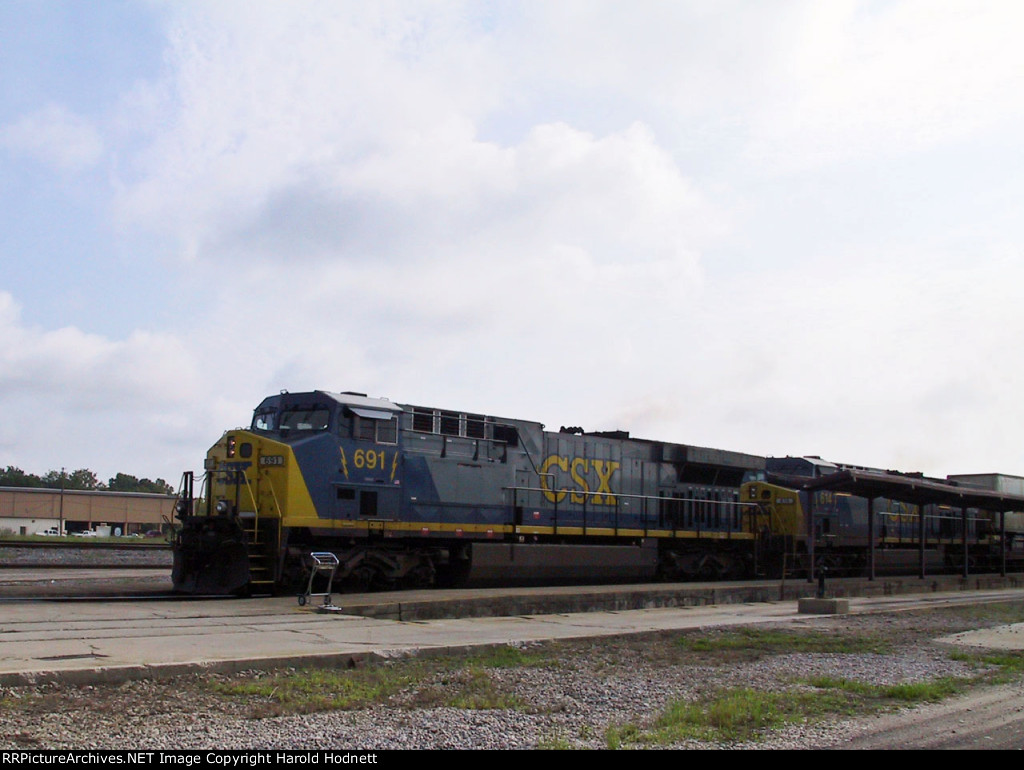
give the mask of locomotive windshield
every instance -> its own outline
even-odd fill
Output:
[[[281,411],[279,429],[293,431],[322,431],[327,429],[329,425],[330,410],[326,408],[305,408]]]
[[[277,420],[276,421],[277,413],[275,409],[265,409],[261,410],[257,410],[254,414],[251,426],[253,430],[268,431],[276,430]]]

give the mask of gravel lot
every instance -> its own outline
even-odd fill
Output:
[[[931,640],[955,632],[1024,620],[1024,604],[805,619],[779,627],[796,632],[884,640],[892,645],[884,654],[791,652],[695,652],[677,644],[680,636],[712,639],[730,630],[714,630],[539,645],[524,651],[540,654],[546,665],[516,665],[504,668],[444,667],[371,707],[271,717],[273,699],[264,695],[223,697],[209,685],[221,677],[188,677],[168,682],[135,682],[116,687],[25,687],[0,689],[0,748],[211,749],[607,748],[607,728],[631,723],[646,729],[672,701],[692,701],[724,687],[750,687],[760,690],[790,690],[803,686],[793,680],[819,674],[879,685],[978,675],[978,668],[950,659],[950,649]],[[722,746],[730,748],[814,748],[841,745],[871,729],[877,717],[794,724],[755,742]],[[455,708],[438,704],[482,677],[490,690],[516,702],[513,708]],[[670,748],[713,748],[719,745],[687,741]],[[247,681],[267,676],[264,672],[249,672]],[[409,663],[396,661],[386,665],[399,669]]]

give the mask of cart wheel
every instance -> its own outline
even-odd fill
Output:
[[[305,605],[307,601],[307,597],[304,595],[299,595],[297,598],[298,604],[299,606],[303,606]]]

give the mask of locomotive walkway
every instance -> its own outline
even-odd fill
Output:
[[[320,597],[301,607],[293,597],[222,600],[138,600],[109,602],[7,601],[0,610],[0,684],[11,685],[54,680],[77,683],[116,682],[141,678],[163,678],[198,671],[232,672],[257,667],[316,665],[349,666],[365,661],[418,652],[442,653],[471,647],[768,622],[813,622],[813,616],[800,615],[796,595],[779,598],[779,585],[766,583],[726,584],[697,584],[403,592],[367,595],[333,595],[338,608],[324,611]],[[982,585],[979,577],[973,585],[930,583],[916,586],[891,581],[874,583],[874,595],[850,597],[850,612],[889,611],[917,607],[1024,599],[1024,586]],[[1008,626],[1003,633],[972,637],[968,643],[1024,649],[1024,629]],[[806,583],[792,583],[793,593],[811,591]],[[850,596],[850,586],[837,580],[835,588]]]

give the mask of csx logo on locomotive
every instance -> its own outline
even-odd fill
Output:
[[[551,503],[561,503],[568,495],[571,503],[615,506],[617,501],[611,486],[612,475],[618,470],[621,464],[616,461],[601,460],[551,455],[545,459],[540,468],[540,480],[544,496]],[[567,491],[561,487],[568,487],[554,470],[569,474],[572,483],[572,487],[579,491]]]

